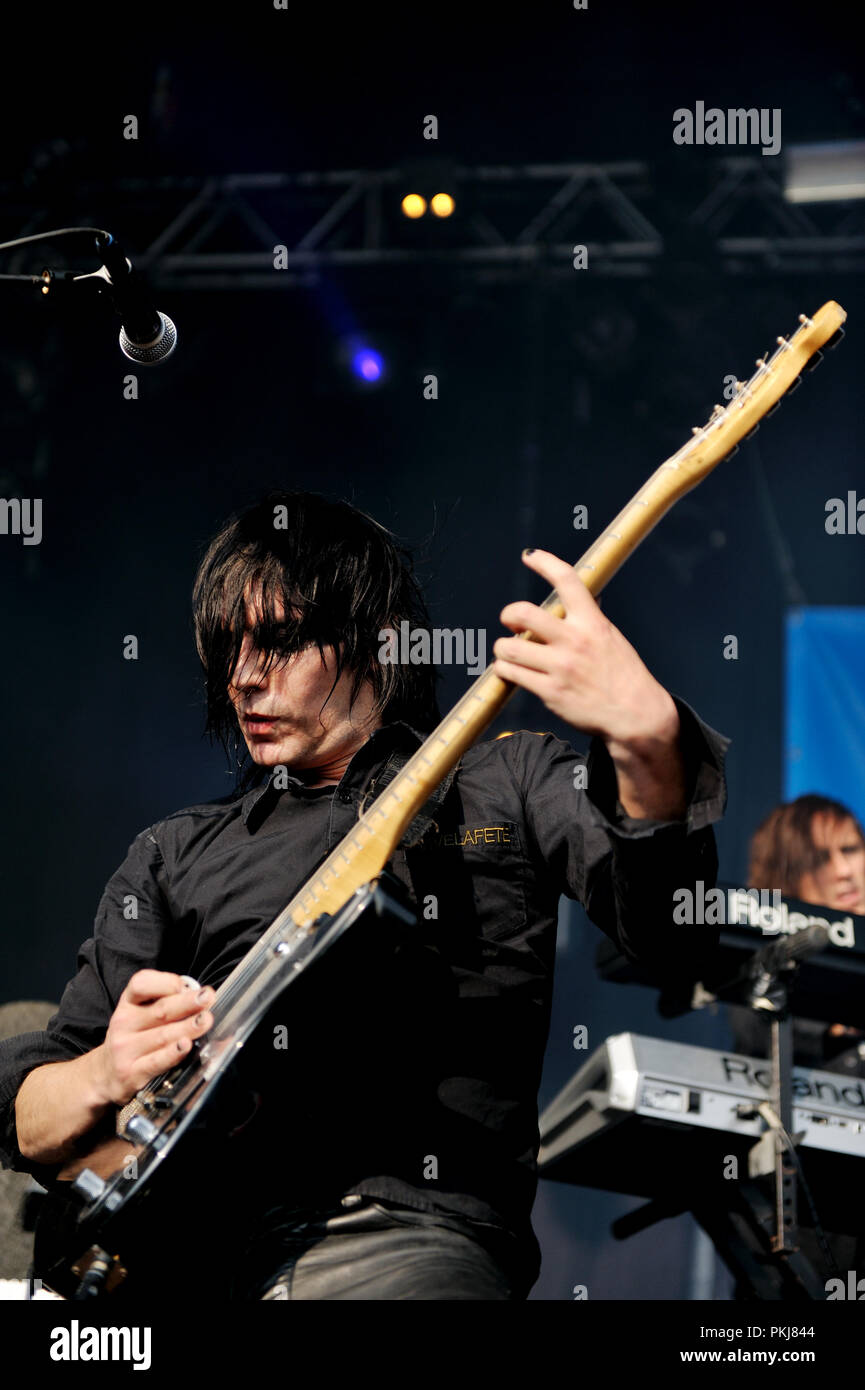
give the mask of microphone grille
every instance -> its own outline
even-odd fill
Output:
[[[162,313],[158,313],[162,328],[158,336],[149,343],[143,344],[135,342],[128,338],[125,329],[121,328],[119,342],[122,352],[133,362],[144,365],[156,364],[169,356],[175,348],[177,339],[177,330],[172,320]]]

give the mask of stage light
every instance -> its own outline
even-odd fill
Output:
[[[450,194],[446,193],[437,193],[432,198],[430,204],[431,211],[437,216],[442,218],[450,216],[454,212],[455,206],[454,200]]]
[[[381,379],[383,371],[383,360],[379,354],[370,348],[362,348],[356,351],[352,359],[352,370],[355,375],[370,383]]]
[[[793,203],[809,203],[827,201],[845,201],[865,197],[865,141],[837,141],[820,144],[789,146],[786,152],[784,198]]]
[[[405,216],[411,219],[417,219],[424,215],[427,205],[425,199],[418,194],[410,193],[405,196],[402,200],[401,207]]]

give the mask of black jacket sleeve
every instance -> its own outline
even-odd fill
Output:
[[[587,760],[550,734],[526,744],[527,818],[538,851],[557,879],[561,892],[580,901],[593,922],[603,930],[628,959],[654,965],[662,974],[698,972],[717,947],[718,929],[704,926],[679,927],[673,923],[674,893],[683,887],[693,892],[699,879],[707,889],[716,884],[718,863],[713,824],[722,817],[727,802],[724,763],[729,740],[705,724],[685,702],[674,696],[681,723],[681,739],[689,796],[685,817],[677,822],[629,818],[618,800],[615,768],[602,740],[593,738]]]
[[[140,968],[162,968],[170,922],[161,885],[164,867],[153,829],[142,832],[132,843],[125,860],[107,884],[99,905],[92,936],[79,948],[76,973],[63,992],[58,1010],[49,1020],[45,1030],[0,1040],[0,1162],[5,1166],[32,1173],[41,1181],[51,1177],[51,1170],[44,1170],[24,1159],[18,1146],[15,1119],[15,1100],[21,1084],[32,1070],[47,1063],[72,1060],[99,1045],[104,1039],[109,1020],[130,977]]]

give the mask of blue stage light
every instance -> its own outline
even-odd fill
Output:
[[[372,349],[363,348],[355,352],[352,361],[352,371],[358,376],[369,382],[378,381],[383,371],[383,361],[380,355]]]

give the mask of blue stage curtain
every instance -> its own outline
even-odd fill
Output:
[[[845,803],[865,824],[865,607],[804,607],[789,611],[786,622],[784,779],[785,801],[808,792],[820,793]]]

